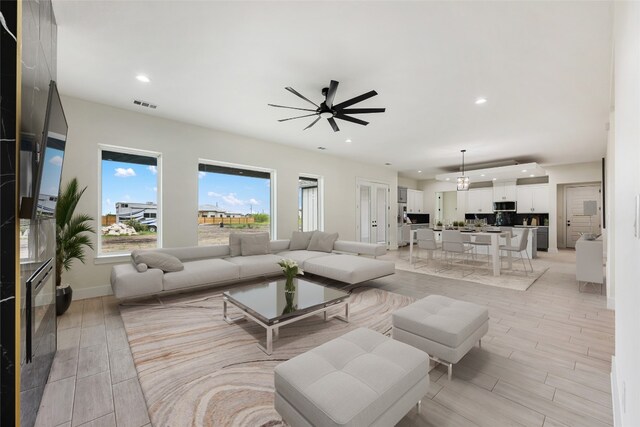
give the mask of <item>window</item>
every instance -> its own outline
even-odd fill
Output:
[[[243,166],[225,165],[210,163],[200,163],[198,168],[199,184],[198,211],[198,245],[227,244],[230,232],[236,230],[247,232],[269,232],[272,237],[274,234],[274,223],[272,219],[272,185],[274,172],[269,170],[249,168]]]
[[[299,192],[298,209],[298,231],[311,231],[323,229],[322,222],[321,199],[321,181],[318,177],[300,176],[298,183]]]
[[[158,190],[160,182],[160,154],[110,147],[101,150],[101,209],[100,213],[101,225],[99,236],[99,254],[124,254],[136,249],[155,248],[160,246],[160,217]]]

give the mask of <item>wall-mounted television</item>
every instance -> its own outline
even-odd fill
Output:
[[[32,219],[47,219],[54,218],[61,180],[62,169],[65,151],[68,127],[56,83],[51,80],[49,88],[49,93],[42,138],[39,151],[34,191],[34,197]]]

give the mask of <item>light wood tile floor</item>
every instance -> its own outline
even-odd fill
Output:
[[[482,343],[482,349],[475,348],[455,366],[453,380],[448,382],[444,368],[438,367],[430,373],[431,387],[419,414],[414,409],[400,422],[399,426],[484,426],[595,427],[612,425],[612,409],[610,383],[611,356],[614,350],[614,312],[606,309],[606,298],[596,293],[580,293],[575,279],[575,252],[563,251],[556,255],[540,254],[553,266],[525,292],[400,271],[389,277],[370,282],[370,286],[418,298],[431,294],[439,294],[489,306],[490,328]],[[69,311],[59,318],[59,347],[41,405],[36,426],[104,426],[143,427],[150,423],[116,301],[111,297],[74,301]]]

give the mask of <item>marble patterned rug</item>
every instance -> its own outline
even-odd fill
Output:
[[[320,314],[281,328],[280,336],[274,343],[274,353],[269,357],[256,346],[257,341],[264,342],[265,330],[250,320],[231,325],[222,320],[222,297],[220,291],[215,289],[152,299],[120,307],[122,317],[153,426],[278,426],[283,424],[273,406],[273,368],[280,363],[358,327],[365,327],[384,333],[391,329],[391,312],[411,303],[412,298],[372,288],[358,287],[352,290],[349,324],[334,318],[325,323]],[[231,317],[241,314],[236,310],[230,310]]]
[[[429,259],[423,258],[415,259],[413,264],[409,264],[407,251],[389,251],[387,254],[377,258],[395,262],[397,270],[400,270],[472,282],[515,290],[525,291],[549,269],[550,263],[537,259],[532,260],[533,272],[524,273],[524,269],[519,258],[513,260],[513,266],[512,270],[506,269],[508,262],[504,261],[500,276],[493,276],[492,267],[487,264],[486,255],[479,255],[477,259],[466,264],[458,260],[452,267],[439,259]],[[525,260],[527,270],[529,267],[529,263]]]

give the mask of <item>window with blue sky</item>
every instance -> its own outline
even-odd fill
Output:
[[[158,167],[158,157],[132,153],[103,150],[101,164],[101,229],[102,233],[100,253],[127,253],[134,249],[153,248],[158,246],[157,232],[159,228],[158,220],[159,216],[158,195],[159,172]]]
[[[271,176],[269,172],[201,163],[198,168],[198,241],[199,245],[216,244],[228,244],[228,234],[234,230],[246,232],[271,232]]]

